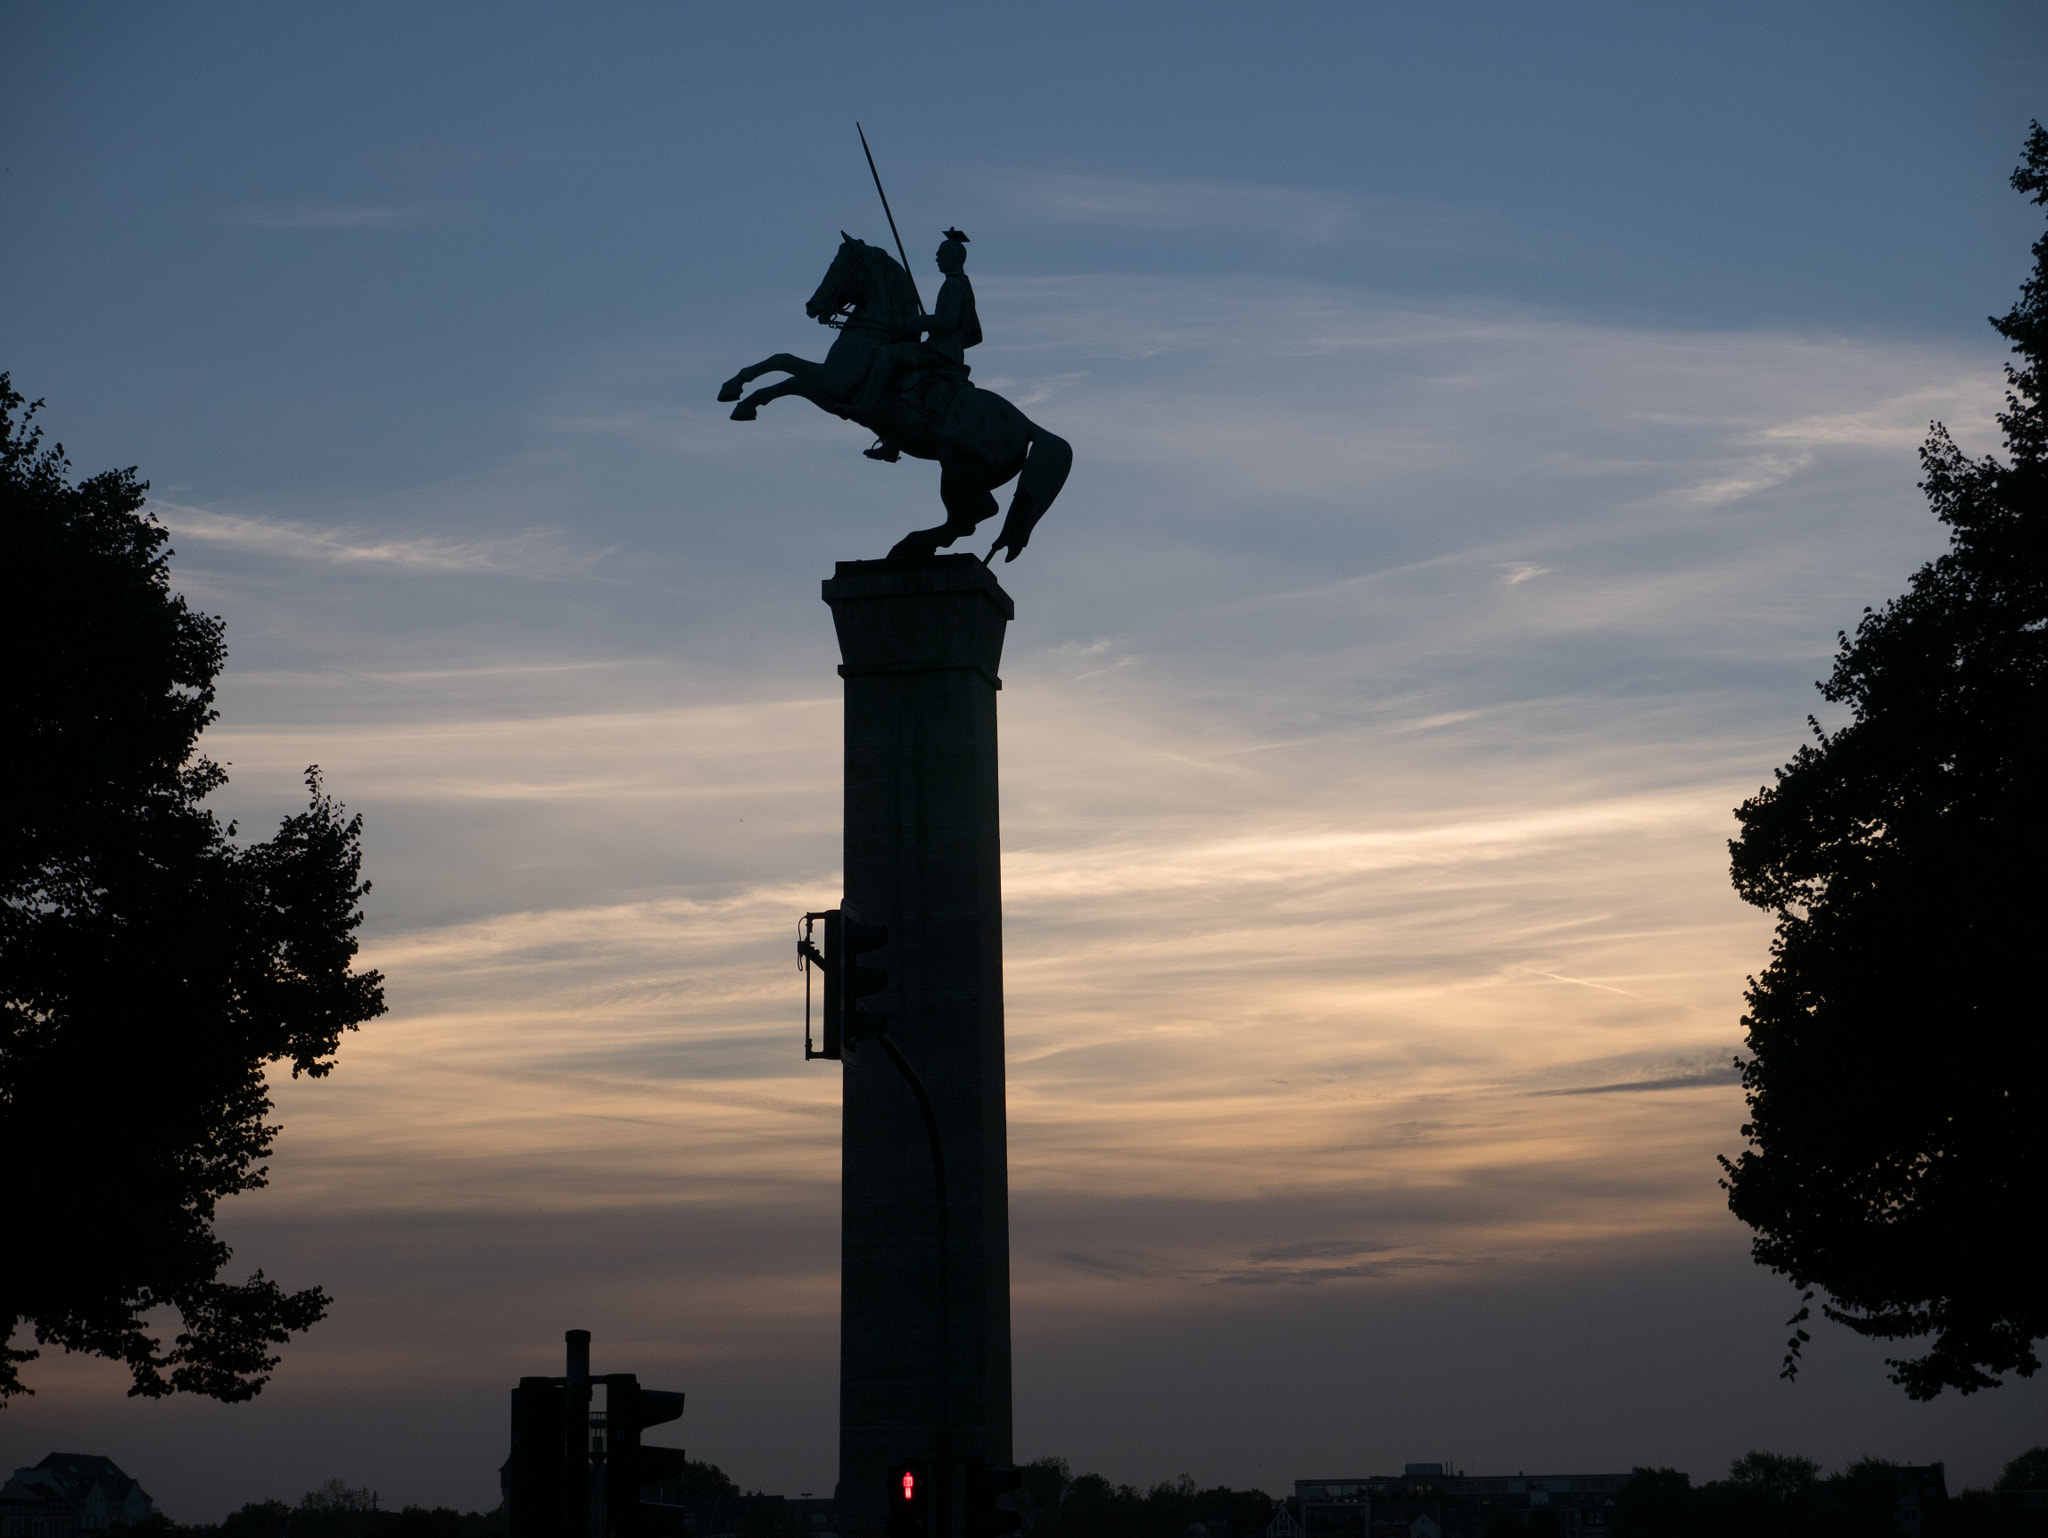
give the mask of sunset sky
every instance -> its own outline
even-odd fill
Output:
[[[2048,29],[2038,4],[652,5],[607,6],[13,6],[0,50],[0,361],[84,474],[136,463],[174,540],[174,586],[227,622],[215,807],[260,834],[298,805],[307,764],[366,822],[365,964],[385,972],[390,1013],[346,1040],[330,1079],[280,1082],[272,1185],[223,1209],[235,1262],[338,1300],[252,1405],[128,1401],[114,1365],[48,1355],[0,1421],[0,1472],[57,1450],[109,1454],[183,1522],[343,1477],[385,1502],[492,1506],[513,1380],[559,1369],[562,1330],[590,1328],[595,1366],[691,1396],[669,1439],[767,1491],[829,1493],[836,1463],[837,1069],[803,1061],[794,920],[838,895],[838,657],[818,581],[938,516],[935,466],[863,460],[864,433],[793,400],[734,425],[713,392],[741,364],[830,342],[801,310],[845,232],[889,240],[853,125],[866,125],[928,304],[937,232],[961,224],[986,335],[974,376],[1074,443],[1073,479],[1017,565],[1001,709],[1018,1450],[1141,1484],[1176,1476],[1267,1489],[1442,1457],[1474,1473],[1677,1466],[1703,1481],[1747,1449],[1946,1463],[1955,1489],[2048,1437],[2048,1379],[1916,1406],[1884,1380],[1883,1349],[1821,1325],[1796,1386],[1775,1376],[1794,1291],[1750,1264],[1714,1159],[1740,1150],[1740,996],[1771,929],[1727,884],[1731,810],[1799,746],[1837,635],[1943,546],[1914,481],[1929,419],[1991,453],[2005,350],[1983,318],[2011,305],[2041,216],[2006,186],[2030,118],[2048,116]]]

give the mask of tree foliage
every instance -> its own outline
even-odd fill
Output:
[[[452,1508],[409,1505],[395,1512],[384,1508],[375,1490],[349,1487],[344,1480],[333,1480],[302,1497],[296,1507],[275,1499],[246,1504],[224,1518],[217,1527],[167,1528],[167,1535],[182,1532],[201,1538],[344,1538],[504,1538],[509,1524],[503,1503],[489,1512],[461,1512]]]
[[[0,375],[0,562],[8,577],[6,629],[12,727],[0,759],[0,1163],[24,1212],[0,1280],[0,1402],[24,1389],[19,1367],[38,1353],[6,1344],[23,1321],[39,1341],[126,1362],[136,1395],[191,1391],[231,1402],[255,1395],[278,1360],[272,1349],[321,1318],[329,1300],[318,1287],[289,1293],[259,1272],[237,1284],[218,1279],[231,1254],[212,1226],[221,1198],[263,1185],[273,1137],[264,1067],[289,1061],[293,1075],[328,1073],[341,1033],[383,1011],[380,976],[351,971],[360,916],[360,818],[347,819],[308,770],[309,805],[265,842],[245,843],[200,804],[227,776],[197,749],[225,657],[222,621],[193,611],[169,586],[167,532],[143,507],[147,487],[130,468],[71,483],[61,445],[47,449],[7,376]],[[168,1306],[183,1322],[168,1352],[147,1316]]]
[[[1752,1535],[1756,1538],[1803,1538],[1817,1527],[1812,1513],[1821,1479],[1821,1465],[1810,1459],[1754,1450],[1732,1461],[1727,1480],[1707,1485],[1705,1492],[1717,1531]]]
[[[2013,344],[2003,429],[2010,462],[1968,458],[1937,422],[1921,452],[1927,498],[1950,533],[1949,551],[1914,575],[1907,591],[1844,635],[1824,697],[1850,710],[1847,725],[1823,731],[1736,813],[1742,830],[1730,846],[1737,892],[1778,919],[1769,967],[1748,988],[1747,1150],[1725,1165],[1731,1210],[1755,1230],[1755,1260],[1787,1276],[1832,1319],[1870,1338],[1932,1340],[1920,1357],[1891,1361],[1892,1377],[1915,1399],[1996,1386],[2004,1374],[2038,1371],[2035,1342],[2047,1334],[2048,1126],[2039,1091],[2048,1080],[2048,1016],[2040,997],[2048,961],[2048,479],[2048,235],[2042,236],[2018,305],[1991,324]],[[2013,186],[2048,204],[2048,132],[2033,124]],[[1784,1375],[1796,1376],[1805,1329],[1789,1340]]]
[[[718,1465],[697,1459],[685,1459],[681,1475],[662,1482],[662,1499],[675,1504],[730,1499],[740,1495],[739,1488]]]
[[[2036,1446],[2022,1453],[2005,1465],[1995,1485],[1997,1491],[2048,1490],[2048,1446]]]
[[[1022,1466],[1028,1530],[1033,1538],[1183,1538],[1199,1523],[1211,1538],[1260,1538],[1273,1516],[1276,1501],[1264,1492],[1219,1486],[1200,1491],[1189,1475],[1142,1490],[1088,1472],[1074,1477],[1066,1460],[1051,1456]]]
[[[1706,1538],[1707,1533],[1698,1492],[1694,1490],[1686,1473],[1666,1467],[1636,1469],[1616,1497],[1608,1525],[1616,1538]]]
[[[1973,1512],[1961,1509],[1955,1500],[1919,1502],[1895,1465],[1880,1459],[1861,1459],[1826,1477],[1813,1460],[1754,1450],[1732,1461],[1727,1478],[1693,1486],[1686,1474],[1668,1468],[1636,1469],[1616,1497],[1609,1524],[1617,1538],[1908,1538],[1907,1507],[1917,1511],[1919,1538],[1974,1538]]]
[[[218,1526],[219,1538],[282,1538],[292,1515],[292,1507],[280,1500],[270,1499],[264,1501],[247,1503],[225,1517]]]

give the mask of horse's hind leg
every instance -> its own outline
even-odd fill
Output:
[[[936,554],[938,549],[951,546],[957,539],[972,534],[976,526],[998,510],[996,499],[979,477],[964,469],[942,464],[941,497],[948,513],[946,524],[936,528],[913,531],[889,551],[890,558]]]
[[[940,494],[949,516],[941,531],[940,545],[949,547],[956,539],[973,533],[977,525],[997,512],[998,504],[990,489],[981,477],[965,469],[942,465]]]

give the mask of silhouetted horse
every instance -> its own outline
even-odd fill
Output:
[[[1000,534],[985,560],[1001,549],[1011,561],[1024,549],[1032,529],[1061,490],[1073,462],[1070,444],[1031,421],[1001,395],[975,387],[963,372],[941,369],[913,373],[870,417],[854,405],[877,347],[915,339],[919,305],[908,273],[888,252],[843,234],[842,246],[805,309],[808,315],[840,331],[822,364],[781,352],[740,371],[719,389],[719,401],[738,401],[731,418],[752,421],[761,405],[790,394],[800,395],[826,411],[858,423],[916,458],[936,460],[942,469],[940,492],[948,517],[940,527],[913,531],[889,551],[890,556],[929,555],[972,531],[998,510],[992,491],[1016,476],[1018,484]],[[781,371],[790,378],[742,397],[744,386],[765,373]]]

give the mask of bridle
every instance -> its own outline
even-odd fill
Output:
[[[853,308],[858,302],[858,297],[841,300],[835,299],[830,310],[819,318],[819,322],[835,330],[843,329],[851,318]],[[845,252],[843,247],[840,256],[835,259],[835,267],[845,260]],[[841,279],[841,289],[847,286],[846,279]],[[865,258],[861,260],[865,266]]]
[[[836,330],[843,330],[853,318],[853,310],[861,300],[857,297],[841,300],[835,299],[827,313],[818,317],[820,323]],[[873,287],[884,291],[880,298],[886,300],[886,284],[875,274],[872,259],[865,254],[866,247],[858,258],[863,267],[863,276],[874,280]],[[885,334],[895,332],[899,328],[878,317],[863,317],[861,323]],[[850,286],[851,278],[841,278],[840,289]],[[835,267],[845,259],[843,247],[840,257],[835,258]]]

